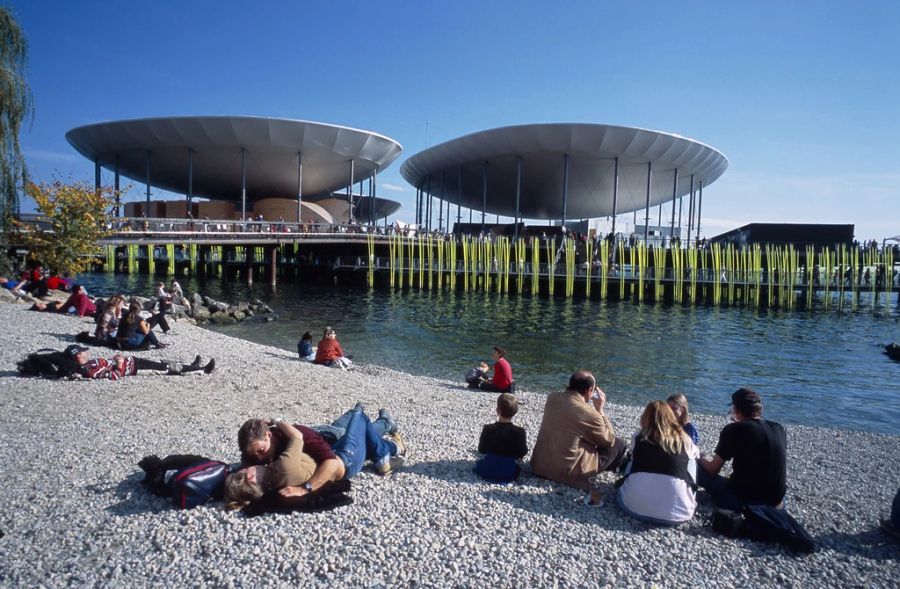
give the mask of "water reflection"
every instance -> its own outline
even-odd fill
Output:
[[[337,328],[343,347],[359,361],[462,382],[462,373],[480,360],[489,360],[492,345],[507,347],[518,382],[527,390],[549,391],[563,387],[570,373],[580,368],[593,369],[612,401],[637,404],[683,391],[696,411],[722,414],[731,392],[740,385],[752,386],[762,392],[768,416],[790,422],[900,434],[900,411],[893,398],[900,383],[900,365],[882,354],[880,345],[898,338],[898,311],[833,311],[816,313],[685,307],[671,305],[536,298],[530,296],[475,292],[369,290],[362,287],[281,284],[274,290],[266,284],[188,279],[180,280],[188,293],[196,290],[228,302],[259,297],[277,310],[281,320],[267,324],[248,322],[216,330],[294,351],[300,335],[309,329],[317,340],[326,324]],[[93,294],[109,294],[115,291],[151,294],[156,280],[148,276],[95,274],[84,278]]]

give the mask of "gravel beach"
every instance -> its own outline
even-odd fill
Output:
[[[91,320],[27,311],[27,304],[0,304],[0,462],[6,483],[0,490],[0,586],[40,586],[332,586],[575,586],[744,587],[748,586],[893,587],[900,585],[900,544],[877,529],[900,483],[900,437],[788,425],[788,507],[819,543],[819,553],[795,557],[779,547],[714,535],[707,511],[675,529],[650,526],[631,519],[617,508],[611,490],[602,508],[587,508],[577,502],[579,491],[527,475],[511,487],[483,483],[471,471],[481,426],[494,420],[495,395],[473,392],[455,383],[363,365],[346,372],[299,362],[292,353],[222,335],[179,321],[163,339],[169,348],[137,353],[146,357],[189,362],[196,353],[217,359],[216,372],[175,377],[141,375],[117,381],[58,381],[17,377],[16,362],[37,348],[64,348],[78,331],[92,329]],[[354,504],[327,513],[271,515],[250,519],[213,504],[182,512],[142,489],[137,461],[146,454],[197,453],[228,461],[238,460],[236,432],[246,418],[276,416],[308,424],[327,423],[360,400],[372,416],[380,406],[390,409],[411,447],[403,468],[384,478],[366,468],[353,482]],[[714,449],[730,393],[743,383],[722,382],[723,413],[719,416],[694,415],[706,453]],[[541,420],[545,391],[523,391],[518,423],[526,427],[532,446]],[[615,404],[615,392],[610,390],[610,417],[619,435],[631,435],[641,408]],[[885,402],[895,402],[896,391],[885,391]],[[94,349],[92,353],[112,356],[112,350]]]

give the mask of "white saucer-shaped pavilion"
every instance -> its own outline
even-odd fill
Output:
[[[403,149],[398,142],[377,133],[336,125],[298,120],[243,116],[184,116],[180,117],[150,118],[105,122],[74,128],[66,134],[67,141],[81,154],[95,163],[98,184],[101,166],[121,175],[148,186],[152,186],[181,194],[242,203],[268,197],[293,198],[326,193],[370,179],[394,161]]]
[[[728,165],[726,157],[719,151],[703,143],[673,134],[637,128],[597,124],[557,123],[510,126],[473,133],[429,148],[407,159],[401,167],[402,176],[419,191],[447,202],[483,212],[518,218],[566,220],[603,217],[643,209],[676,199],[711,184],[722,175]]]

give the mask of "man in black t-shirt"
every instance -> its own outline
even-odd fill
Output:
[[[732,395],[732,414],[734,422],[723,428],[713,458],[701,457],[698,473],[698,484],[709,492],[714,502],[721,508],[739,510],[747,505],[759,503],[781,508],[786,490],[786,435],[783,427],[778,423],[762,419],[762,402],[758,394],[749,388],[741,388]],[[733,460],[731,477],[727,479],[719,475],[724,463]]]

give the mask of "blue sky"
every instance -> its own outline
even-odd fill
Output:
[[[588,122],[638,126],[688,136],[718,148],[731,162],[723,177],[704,191],[704,233],[709,236],[751,221],[854,223],[860,240],[900,235],[900,34],[900,2],[533,2],[529,1],[373,2],[102,1],[18,0],[10,3],[30,43],[28,78],[35,97],[35,117],[21,139],[32,175],[41,181],[59,177],[93,181],[93,166],[64,141],[67,129],[98,121],[168,115],[233,114],[296,118],[359,127],[387,135],[403,144],[403,155],[379,177],[379,194],[405,203],[397,218],[412,222],[414,192],[398,173],[403,160],[428,146],[482,129],[533,122]]]

